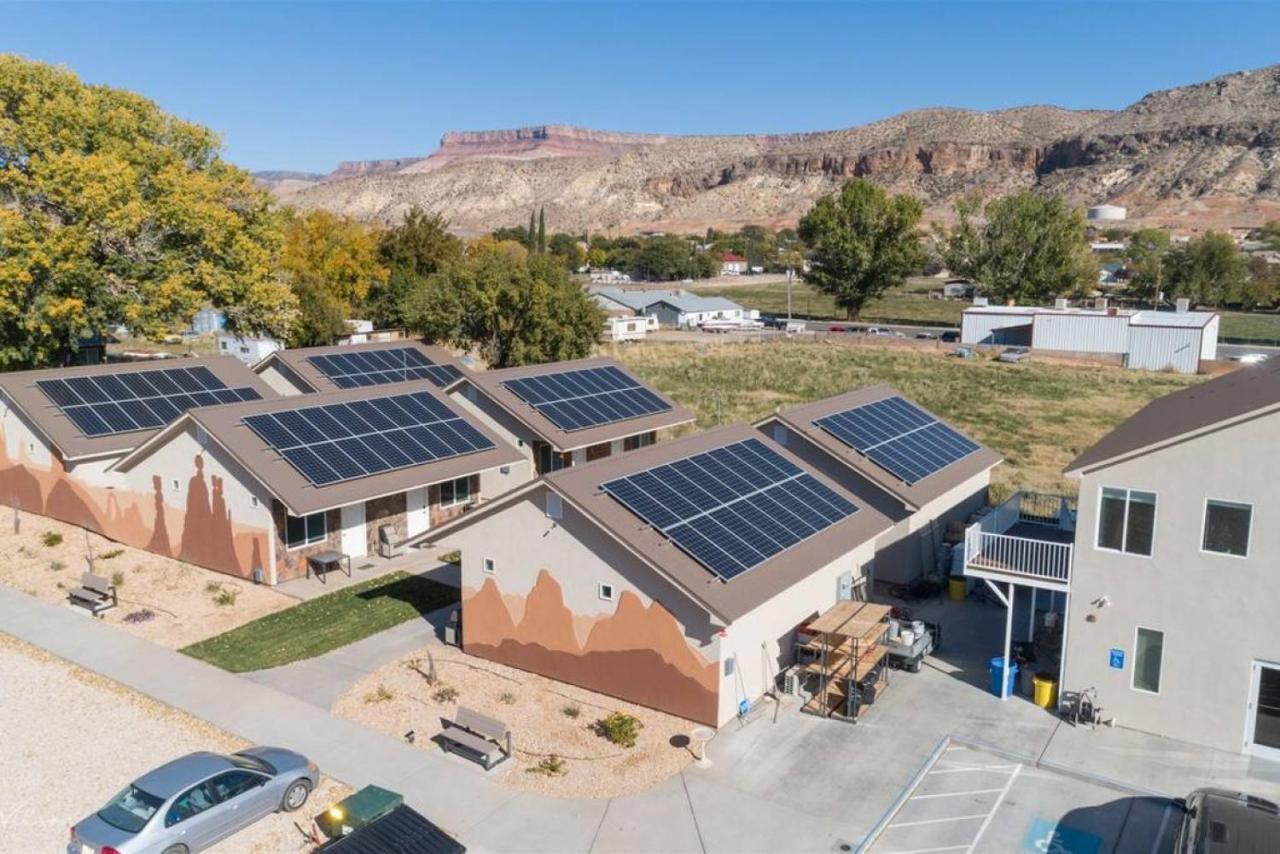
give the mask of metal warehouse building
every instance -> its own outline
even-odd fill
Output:
[[[1060,305],[1054,308],[1007,306],[975,306],[963,311],[961,337],[962,343],[1030,347],[1034,350],[1081,354],[1119,356],[1127,367],[1146,370],[1170,370],[1182,373],[1198,373],[1203,361],[1216,359],[1220,316],[1213,312],[1173,311],[1124,311],[1116,309],[1071,309]]]

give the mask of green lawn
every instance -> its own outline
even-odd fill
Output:
[[[243,672],[273,667],[316,656],[347,645],[457,601],[458,590],[402,571],[397,571],[317,598],[253,621],[230,631],[183,648],[181,652],[232,672]]]
[[[931,290],[941,290],[937,280],[911,280],[903,287],[890,291],[864,308],[861,319],[866,322],[941,325],[959,326],[961,313],[968,303],[961,300],[930,299],[927,294]],[[723,296],[741,304],[747,308],[784,316],[787,309],[787,284],[781,283],[692,287],[692,292],[706,296]],[[805,283],[799,282],[792,285],[792,311],[794,316],[818,319],[844,319],[844,313],[837,308],[832,297],[818,292]]]
[[[1264,344],[1280,345],[1280,314],[1249,313],[1237,312],[1221,312],[1220,338],[1231,338],[1258,342]]]
[[[917,347],[869,342],[812,342],[772,339],[760,342],[712,344],[645,343],[613,348],[607,352],[697,414],[697,429],[763,418],[777,409],[838,394],[870,384],[889,383],[1004,455],[1006,463],[996,470],[993,480],[997,497],[1019,488],[1074,493],[1076,484],[1062,476],[1062,469],[1082,450],[1154,398],[1198,382],[1201,378],[1174,374],[1131,371],[1116,367],[1035,360],[1017,365],[998,363],[987,357],[966,360],[947,356],[950,347]]]

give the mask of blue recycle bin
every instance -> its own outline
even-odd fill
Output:
[[[1009,669],[1007,673],[1004,672],[1004,659],[1002,655],[991,659],[989,664],[990,682],[990,692],[999,698],[1002,694],[1001,685],[1001,678],[1003,674],[1008,689],[1007,692],[1009,696],[1014,696],[1017,677],[1019,669],[1017,662],[1011,658],[1009,662]]]

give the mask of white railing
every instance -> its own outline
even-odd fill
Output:
[[[1074,530],[1074,525],[1076,510],[1074,500],[1065,496],[1034,492],[1019,492],[1005,503],[1016,505],[1017,521],[1033,524],[1045,524],[1065,530]]]
[[[965,538],[966,569],[994,571],[1069,584],[1073,549],[1071,544],[983,531],[978,523],[967,529]]]

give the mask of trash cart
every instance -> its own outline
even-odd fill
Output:
[[[992,694],[998,697],[1002,696],[1002,676],[1007,686],[1007,694],[1011,696],[1015,694],[1016,681],[1019,669],[1017,662],[1010,657],[1008,673],[1005,672],[1003,655],[991,659],[989,664],[990,680],[990,690]]]
[[[1042,708],[1051,709],[1055,707],[1056,701],[1056,679],[1051,673],[1039,672],[1033,677],[1034,704]]]

